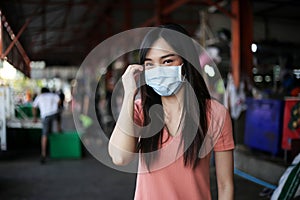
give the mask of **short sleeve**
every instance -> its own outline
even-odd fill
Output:
[[[231,118],[229,112],[224,106],[224,109],[226,109],[226,112],[224,124],[222,128],[220,136],[219,136],[217,141],[214,147],[214,151],[223,151],[230,150],[234,149],[234,142],[232,129],[232,125]]]
[[[38,107],[39,100],[39,96],[37,96],[34,101],[33,100],[32,106],[36,108],[37,107]]]
[[[136,101],[135,99],[134,106],[134,123],[138,125],[139,126],[143,126],[144,117],[143,116],[143,111],[142,106],[141,99],[137,99]]]

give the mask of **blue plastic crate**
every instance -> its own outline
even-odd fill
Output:
[[[259,100],[257,99],[247,98],[246,102],[247,106],[245,128],[244,143],[249,147],[268,152],[272,153],[274,155],[278,154],[280,149],[280,145],[282,134],[282,127],[283,105],[283,101],[279,100],[269,99],[263,99]]]

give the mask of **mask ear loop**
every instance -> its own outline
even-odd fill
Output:
[[[179,67],[180,67],[179,74],[181,78],[181,82],[185,82],[186,78],[186,74],[182,75],[182,68],[184,64],[183,62]]]
[[[145,64],[142,64],[143,68],[143,71],[139,76],[137,83],[137,87],[139,88],[144,85],[146,85],[145,78],[145,72],[146,68],[145,70]]]

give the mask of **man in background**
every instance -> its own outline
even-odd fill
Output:
[[[59,109],[60,99],[58,95],[54,93],[51,93],[49,89],[45,87],[44,86],[41,90],[41,94],[36,97],[33,103],[33,112],[34,122],[37,122],[37,108],[39,108],[42,122],[42,126],[41,145],[41,164],[44,164],[46,161],[46,155],[48,134],[52,132],[52,128],[53,120],[56,120],[59,113]],[[62,129],[58,126],[58,130]]]
[[[57,120],[58,132],[62,132],[62,113],[64,109],[64,106],[65,96],[62,89],[60,89],[57,94],[58,94],[59,98],[60,98],[60,102],[58,108]]]

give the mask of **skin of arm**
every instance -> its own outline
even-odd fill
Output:
[[[130,65],[122,76],[122,80],[124,88],[124,97],[123,102],[118,120],[117,119],[116,125],[112,133],[109,143],[108,150],[114,164],[119,165],[125,165],[129,163],[133,159],[136,152],[136,146],[138,138],[134,136],[135,129],[134,128],[133,112],[134,106],[134,100],[136,93],[137,89],[136,82],[136,77],[142,72],[143,68],[141,65]]]
[[[38,121],[37,118],[37,108],[36,107],[32,107],[33,121],[33,122],[37,122]]]
[[[63,103],[60,99],[57,104],[59,109],[60,105]]]
[[[215,152],[215,157],[216,171],[218,190],[218,200],[233,200],[234,198],[234,190],[233,169],[233,151],[231,150],[227,150],[229,151],[225,151]]]

